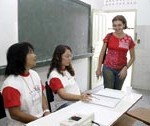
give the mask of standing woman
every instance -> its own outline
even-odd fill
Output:
[[[22,42],[24,43],[17,43],[13,45],[8,49],[7,56],[7,64],[5,72],[6,77],[7,77],[2,86],[2,95],[3,95],[5,111],[8,118],[8,126],[24,126],[25,123],[28,123],[48,114],[49,114],[49,112],[47,102],[45,97],[43,93],[44,88],[43,88],[41,80],[38,74],[33,70],[30,69],[36,65],[36,55],[34,54],[34,50],[32,45],[31,44],[27,42]]]
[[[115,32],[107,34],[105,38],[103,39],[104,43],[101,50],[99,57],[99,61],[96,73],[97,77],[101,76],[103,73],[104,83],[104,88],[109,88],[121,90],[122,87],[125,79],[127,75],[127,69],[131,66],[135,59],[135,55],[134,48],[135,44],[131,37],[122,31],[127,28],[127,22],[124,16],[120,15],[118,15],[113,18],[112,23],[114,31]],[[107,54],[103,64],[103,68],[102,69],[102,64],[106,48],[108,48]],[[127,61],[127,53],[129,49],[130,54],[130,58],[128,62]]]
[[[80,91],[78,84],[76,82],[75,77],[75,73],[73,69],[71,64],[72,58],[72,51],[70,47],[66,45],[58,45],[55,49],[50,66],[48,74],[48,82],[50,87],[54,93],[54,100],[56,108],[56,109],[60,109],[64,107],[65,107],[70,104],[74,101],[83,100],[81,101],[86,101],[90,100],[90,95],[85,93],[81,94]]]

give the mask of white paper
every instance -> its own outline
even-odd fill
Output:
[[[98,92],[94,94],[92,94],[92,101],[91,99],[90,103],[103,106],[113,108],[117,106],[117,105],[125,95],[125,92],[116,90],[108,89],[106,89],[108,88],[101,90]]]
[[[118,90],[110,89],[106,88],[104,89],[103,89],[96,93],[98,95],[110,97],[114,98],[121,99],[125,96],[125,92]]]
[[[92,100],[89,102],[91,103],[103,106],[113,108],[117,106],[117,105],[120,101],[120,99],[113,98],[104,96],[100,96],[96,95],[98,96],[92,95]]]

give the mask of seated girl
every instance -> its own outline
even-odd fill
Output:
[[[55,49],[55,51],[54,51],[48,74],[48,82],[50,87],[54,93],[54,98],[55,106],[57,110],[67,106],[68,105],[75,101],[81,100],[84,101],[88,102],[90,99],[90,95],[87,93],[83,93],[81,94],[78,84],[76,82],[75,77],[75,73],[73,69],[71,64],[72,56],[72,51],[70,47],[66,45],[58,45]]]

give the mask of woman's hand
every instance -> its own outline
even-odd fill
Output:
[[[96,75],[99,80],[99,76],[102,76],[102,72],[101,69],[97,69],[96,71]]]
[[[89,102],[91,99],[91,95],[88,93],[82,93],[81,96],[81,100],[85,102]]]
[[[128,70],[127,66],[124,66],[120,72],[119,74],[118,74],[120,79],[124,79],[126,77],[127,73],[127,68]]]

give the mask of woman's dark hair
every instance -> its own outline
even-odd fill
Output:
[[[118,15],[116,16],[112,19],[112,23],[115,21],[119,20],[120,21],[125,25],[124,29],[127,29],[127,23],[126,18],[122,15]]]
[[[20,42],[22,43],[18,43],[11,45],[13,46],[10,46],[7,52],[7,64],[5,72],[5,76],[14,75],[19,75],[24,73],[25,71],[26,57],[29,51],[33,50],[34,52],[34,49],[32,45],[28,42]]]
[[[54,51],[50,65],[49,72],[48,70],[47,78],[48,78],[51,72],[55,67],[56,69],[59,73],[63,75],[61,71],[62,69],[62,55],[64,54],[67,49],[71,51],[72,52],[71,48],[69,46],[65,45],[58,45],[55,49]],[[75,73],[73,69],[71,64],[68,66],[66,66],[66,70],[73,76],[75,75]]]

